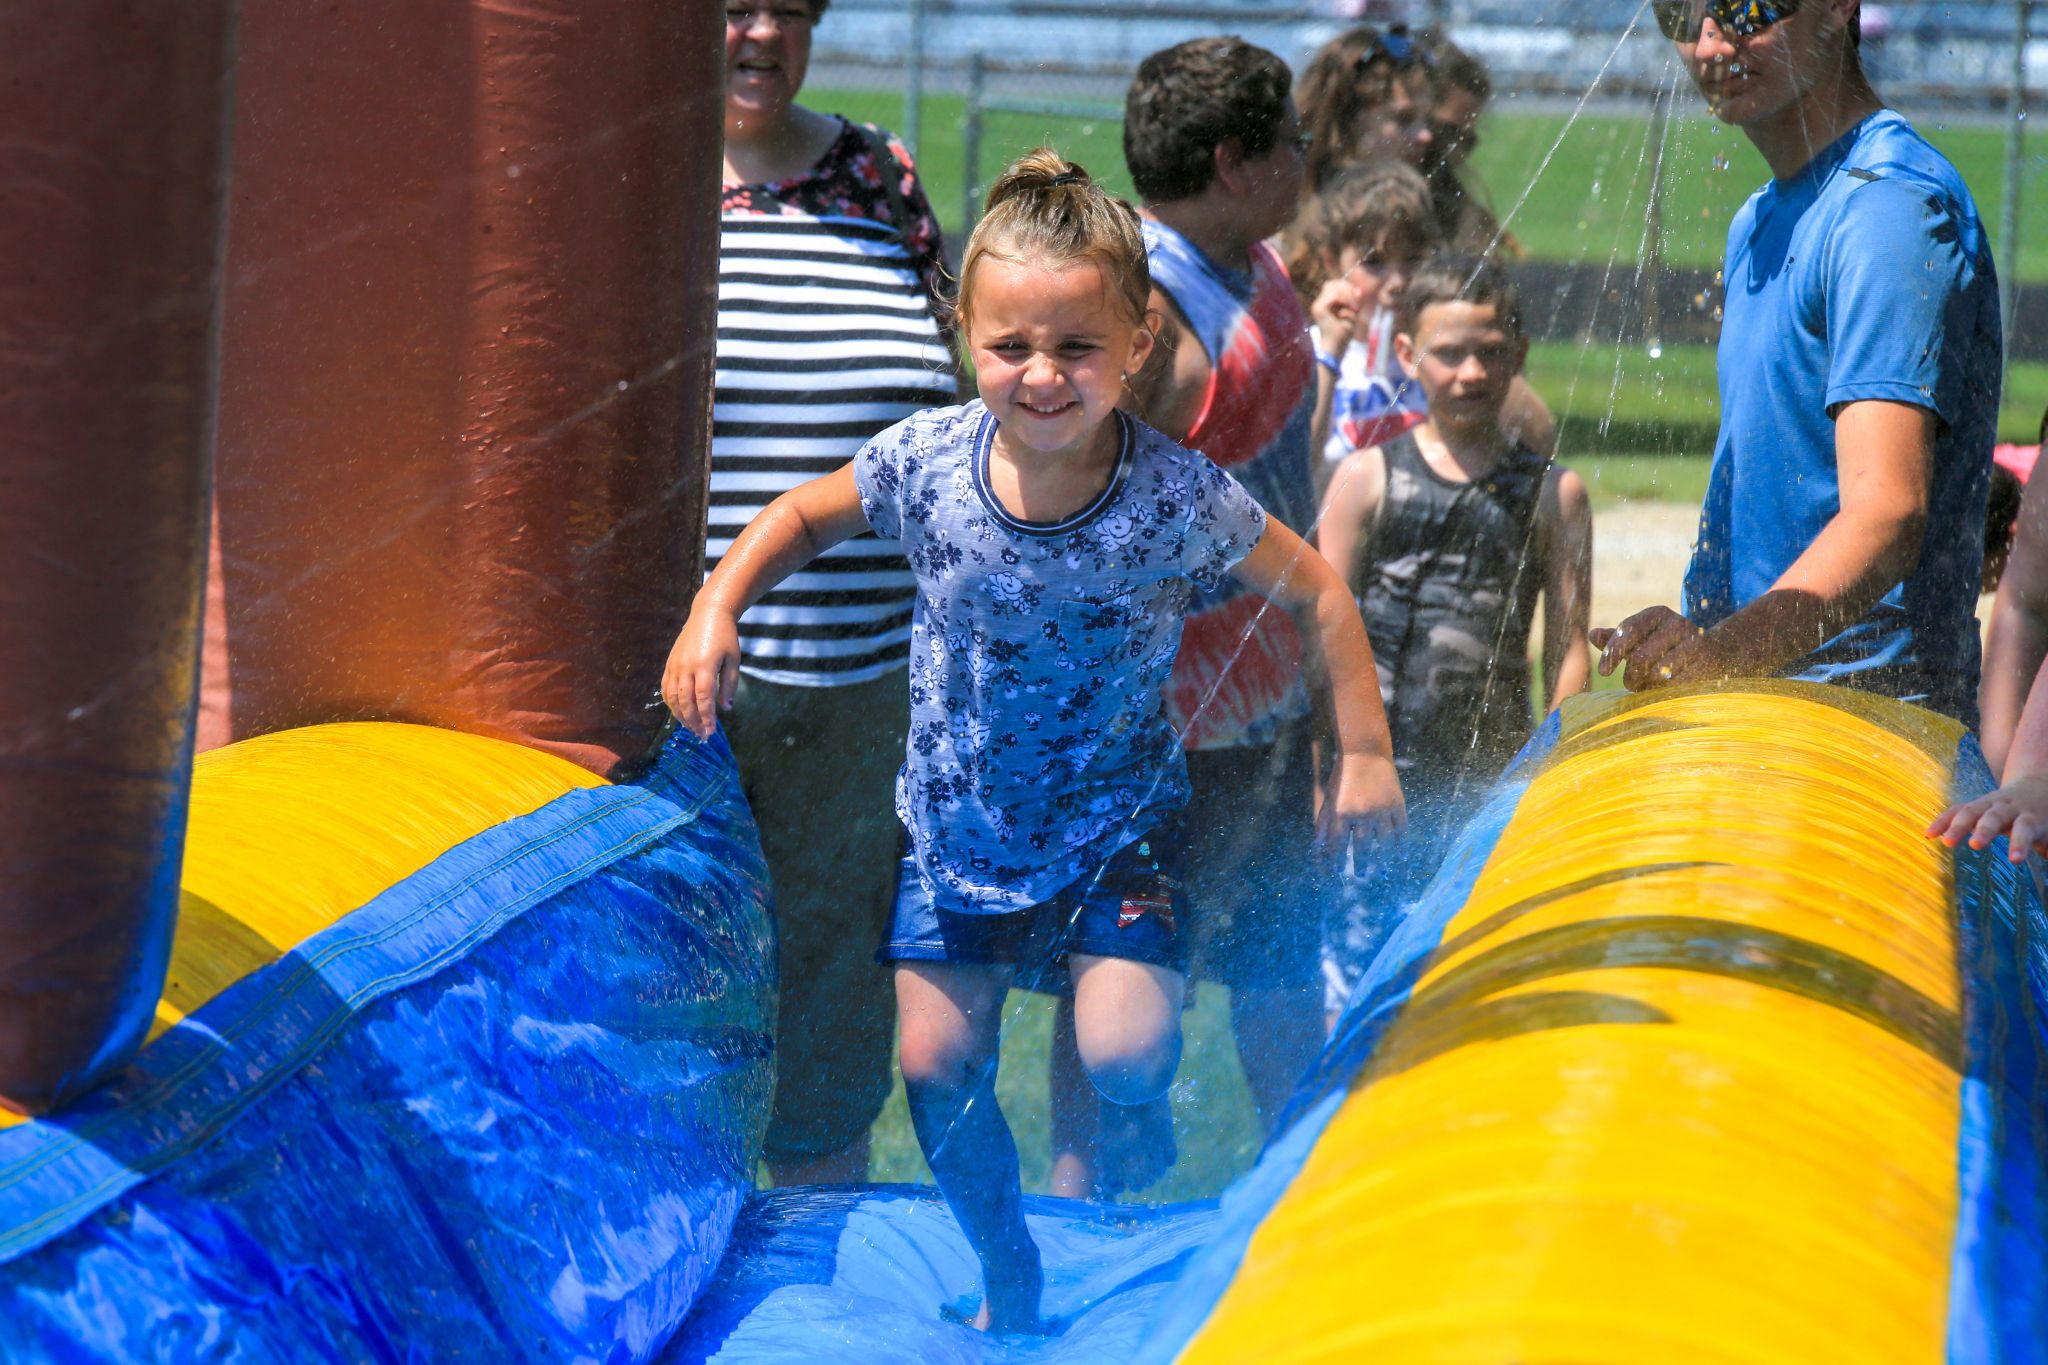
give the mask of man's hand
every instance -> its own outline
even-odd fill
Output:
[[[1617,666],[1624,667],[1623,684],[1629,691],[1643,691],[1660,686],[1723,680],[1739,671],[1715,635],[1668,607],[1656,606],[1634,613],[1615,628],[1596,628],[1589,633],[1590,643],[1601,652],[1597,667],[1600,676],[1610,676]]]

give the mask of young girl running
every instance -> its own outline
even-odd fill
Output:
[[[1346,588],[1325,562],[1214,465],[1117,410],[1129,377],[1150,349],[1146,252],[1136,212],[1056,155],[1043,149],[1018,161],[995,185],[961,264],[960,323],[976,369],[980,401],[918,413],[867,443],[851,464],[779,497],[742,534],[700,592],[667,664],[663,693],[682,724],[707,737],[734,691],[738,614],[829,546],[867,529],[901,541],[918,583],[910,670],[911,730],[895,803],[911,847],[883,957],[895,964],[902,1064],[915,1130],[939,1185],[982,1261],[984,1290],[975,1325],[1006,1332],[1040,1331],[1041,1262],[1022,1218],[1016,1149],[994,1091],[1000,1011],[1007,989],[1059,968],[1071,977],[1081,1060],[1109,1104],[1149,1103],[1164,1092],[1178,1064],[1184,982],[1179,870],[1184,858],[1171,815],[1187,797],[1184,757],[1161,704],[1193,586],[1233,575],[1299,615],[1328,663],[1341,752],[1317,833],[1328,843],[1396,834],[1405,819],[1367,634]]]

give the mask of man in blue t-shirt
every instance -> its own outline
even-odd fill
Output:
[[[1718,356],[1721,422],[1697,544],[1685,581],[1685,613],[1654,606],[1592,636],[1603,675],[1622,665],[1629,689],[1724,678],[1782,676],[1854,686],[1924,704],[1974,725],[1980,653],[1976,619],[1984,515],[1999,394],[2001,341],[1996,282],[1978,211],[1955,169],[1872,91],[1858,57],[1858,0],[1656,0],[1656,14],[1717,117],[1742,129],[1775,176],[1735,216],[1727,247],[1725,316]]]

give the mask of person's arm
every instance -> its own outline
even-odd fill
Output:
[[[1359,567],[1384,495],[1385,481],[1385,457],[1379,446],[1357,451],[1338,464],[1322,503],[1317,530],[1317,549],[1346,585],[1357,585]]]
[[[1935,414],[1912,404],[1866,399],[1845,405],[1836,418],[1836,449],[1841,510],[1769,590],[1709,631],[1666,606],[1651,607],[1628,618],[1617,629],[1593,631],[1593,645],[1603,650],[1598,668],[1603,677],[1623,665],[1625,686],[1634,691],[1669,684],[1772,675],[1853,624],[1917,566],[1928,513]]]
[[[1555,711],[1566,699],[1586,689],[1590,680],[1590,654],[1586,633],[1590,615],[1593,523],[1585,484],[1573,470],[1558,468],[1546,479],[1539,510],[1539,535],[1543,564],[1543,678],[1548,691],[1548,711]]]
[[[716,727],[716,711],[730,708],[737,684],[739,665],[738,618],[766,592],[829,548],[867,529],[851,463],[835,472],[810,481],[777,498],[748,525],[695,596],[691,612],[667,659],[662,686],[663,699],[680,722],[699,736],[707,739]]]
[[[1555,456],[1558,435],[1556,422],[1548,406],[1520,374],[1511,383],[1502,410],[1500,425],[1505,435],[1546,457]]]
[[[1148,308],[1156,342],[1138,371],[1129,380],[1130,396],[1123,405],[1134,415],[1178,443],[1184,443],[1201,417],[1207,401],[1213,369],[1210,358],[1168,293],[1154,287]]]
[[[1967,838],[1972,849],[1982,850],[2002,834],[2009,834],[2008,858],[2015,864],[2023,862],[2030,850],[2048,854],[2048,672],[2037,672],[2007,752],[2002,786],[1986,796],[1951,807],[1932,823],[1927,832],[1952,847]]]
[[[1310,308],[1317,351],[1340,362],[1354,335],[1360,318],[1377,298],[1376,286],[1370,298],[1356,280],[1346,274],[1325,282]],[[1316,368],[1316,400],[1311,419],[1310,449],[1318,475],[1328,474],[1330,465],[1325,455],[1333,414],[1337,372],[1319,359]],[[1324,481],[1318,476],[1318,486]]]
[[[1981,735],[1984,751],[1993,773],[2003,778],[2024,705],[2031,707],[2030,689],[2048,655],[2048,477],[2030,480],[2022,501],[2014,545],[1992,609],[1980,687]]]
[[[1327,562],[1287,527],[1269,518],[1257,546],[1231,571],[1238,580],[1291,611],[1305,624],[1309,646],[1326,667],[1338,755],[1331,786],[1317,813],[1317,842],[1341,847],[1346,836],[1385,838],[1405,830],[1405,810],[1369,639],[1348,588]]]

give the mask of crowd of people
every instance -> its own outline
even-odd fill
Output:
[[[1236,38],[1199,38],[1146,58],[1127,92],[1124,145],[1136,206],[1048,148],[1009,167],[949,277],[936,223],[900,141],[797,103],[821,0],[731,0],[708,576],[666,666],[663,695],[685,727],[728,733],[763,834],[781,939],[779,1073],[765,1156],[777,1182],[862,1179],[896,1039],[914,1127],[937,1182],[983,1260],[985,1295],[952,1311],[984,1328],[1035,1330],[1042,1278],[1019,1203],[1017,1150],[993,1089],[1004,995],[1019,986],[1058,996],[1052,1075],[1055,1191],[1094,1198],[1144,1187],[1174,1159],[1171,1083],[1190,981],[1224,986],[1251,1096],[1268,1126],[1391,928],[1422,893],[1450,838],[1548,710],[1617,667],[1631,689],[1769,675],[1860,686],[1977,722],[1979,586],[2001,354],[1997,294],[1977,212],[1955,171],[1869,88],[1857,57],[1856,0],[1659,0],[1656,15],[1716,115],[1752,139],[1774,174],[1731,227],[1720,435],[1684,601],[1589,633],[1592,521],[1584,482],[1556,459],[1557,425],[1522,373],[1530,342],[1512,270],[1519,249],[1464,179],[1490,89],[1484,66],[1441,34],[1361,27],[1328,43],[1295,79],[1280,57]],[[2018,708],[2048,641],[2048,496],[2027,498],[1994,629],[1985,743],[2011,785],[1936,824],[1944,838],[2048,840],[2048,689]]]

